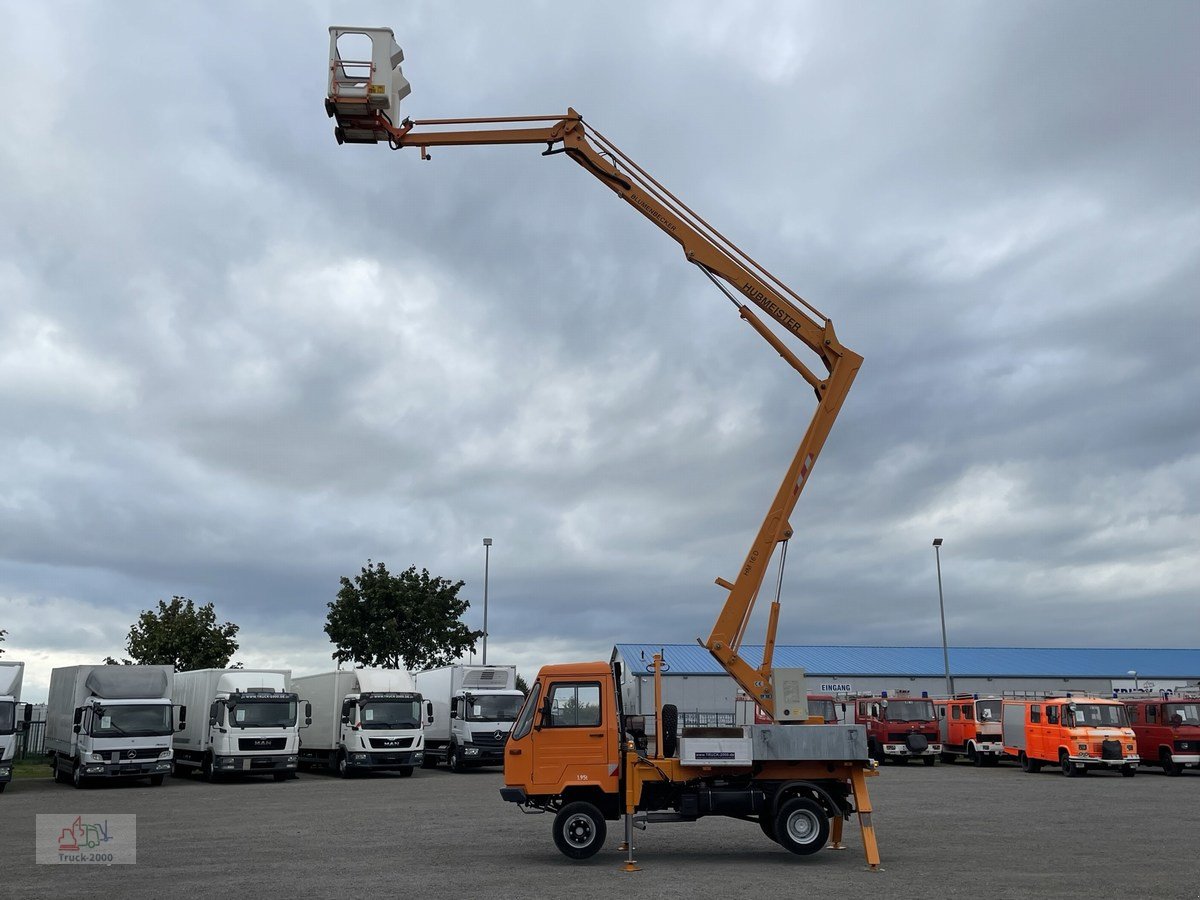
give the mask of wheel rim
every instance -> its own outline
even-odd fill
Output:
[[[820,832],[820,824],[816,816],[811,810],[797,810],[788,817],[786,827],[788,835],[795,843],[803,845],[811,843]]]
[[[568,844],[577,849],[582,849],[587,847],[594,841],[596,832],[594,824],[589,816],[581,814],[576,814],[567,819],[563,826],[563,835]]]
[[[345,776],[347,769],[347,762],[344,755],[339,757],[338,762],[338,766],[339,774]]]

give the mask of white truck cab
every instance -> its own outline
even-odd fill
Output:
[[[414,675],[417,687],[427,705],[426,745],[424,763],[427,768],[444,761],[452,771],[460,772],[467,768],[490,765],[503,766],[504,747],[525,695],[516,687],[516,667],[509,665],[475,665],[457,664],[428,670]]]
[[[0,792],[3,792],[12,778],[17,736],[28,727],[33,707],[26,703],[23,716],[19,714],[20,706],[20,694],[24,667],[24,663],[13,661],[0,661]]]

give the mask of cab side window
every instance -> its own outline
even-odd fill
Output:
[[[975,719],[974,718],[973,704],[964,704],[962,708],[963,714],[964,719],[971,720]]]
[[[600,683],[558,683],[552,687],[549,698],[550,721],[546,724],[550,727],[594,727],[601,724]]]
[[[1157,713],[1159,708],[1155,705],[1148,705],[1146,708],[1146,719],[1147,723],[1157,723],[1158,719]]]
[[[1032,723],[1041,723],[1042,719],[1040,704],[1031,704],[1029,710],[1029,721]]]
[[[1131,723],[1135,723],[1139,721],[1139,707],[1132,705],[1126,707],[1129,718]]]
[[[1046,711],[1046,723],[1052,725],[1059,725],[1059,706],[1047,706]]]
[[[961,717],[960,707],[956,705],[952,707],[952,718],[955,720],[959,720]]]

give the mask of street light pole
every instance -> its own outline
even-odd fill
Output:
[[[1126,673],[1133,676],[1135,683],[1135,692],[1140,690],[1138,679],[1138,675],[1136,670],[1130,670]]]
[[[485,550],[484,606],[483,630],[482,665],[487,665],[488,614],[488,589],[490,554],[490,549],[493,542],[491,537],[484,537],[483,542]]]
[[[949,667],[947,638],[941,573],[940,568],[940,548],[943,542],[943,538],[934,538],[932,544],[935,550],[935,557],[936,561],[942,636],[944,664],[947,692],[947,696],[954,697],[953,683]]]

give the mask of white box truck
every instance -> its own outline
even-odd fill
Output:
[[[394,771],[407,778],[423,760],[422,704],[411,675],[405,670],[375,668],[336,671],[294,678],[293,685],[311,701],[313,709],[313,726],[301,738],[300,759],[302,764],[324,766],[346,778],[372,771]]]
[[[192,670],[176,674],[174,693],[176,702],[193,710],[186,727],[175,736],[174,745],[178,775],[200,773],[206,780],[217,781],[230,776],[271,774],[277,782],[294,777],[298,766],[299,729],[311,724],[311,706],[304,702],[304,724],[299,721],[302,701],[290,687],[290,670],[232,669]]]
[[[172,771],[171,735],[185,723],[186,710],[175,710],[171,698],[173,667],[166,665],[82,665],[52,669],[46,713],[45,747],[57,782],[72,781],[77,788],[94,779],[148,777],[152,785],[162,785],[165,775]]]
[[[25,705],[23,715],[20,714],[20,696],[23,677],[24,663],[15,661],[0,661],[0,792],[3,792],[12,778],[17,736],[28,727],[32,711],[32,705]]]
[[[427,706],[424,767],[432,767],[444,761],[452,771],[460,772],[469,767],[488,765],[503,765],[505,744],[525,695],[516,687],[516,667],[511,665],[477,665],[455,664],[417,673],[414,677],[416,686]]]

